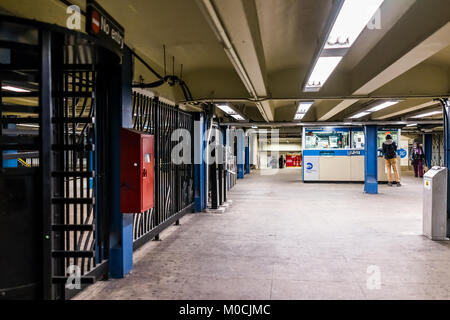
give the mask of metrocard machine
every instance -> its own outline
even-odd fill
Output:
[[[335,182],[363,182],[365,178],[364,175],[365,136],[363,127],[316,127],[312,128],[303,128],[302,151],[303,149],[303,181],[308,182],[318,182],[322,181]],[[378,128],[378,181],[383,182],[387,182],[387,173],[385,167],[385,161],[380,150],[387,134],[391,134],[398,147],[400,140],[401,130],[397,128]],[[397,161],[398,171],[400,175],[400,161]]]

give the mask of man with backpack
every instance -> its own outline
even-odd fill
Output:
[[[392,180],[391,168],[392,168],[394,172],[397,185],[397,187],[401,187],[400,179],[397,167],[397,146],[395,142],[393,141],[392,136],[388,134],[386,137],[386,141],[383,143],[382,150],[385,158],[388,180],[388,186],[392,186],[393,185]]]

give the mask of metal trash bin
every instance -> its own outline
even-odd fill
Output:
[[[423,208],[423,234],[433,240],[448,240],[447,235],[447,168],[436,166],[430,169],[424,176]]]

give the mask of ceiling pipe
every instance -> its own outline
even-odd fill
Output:
[[[237,73],[250,95],[253,99],[258,109],[262,115],[265,121],[269,122],[270,120],[265,111],[258,98],[258,96],[248,75],[238,55],[235,50],[225,29],[213,5],[210,0],[197,0],[198,5],[202,10],[220,42],[221,42],[226,53]],[[198,102],[233,102],[226,99],[204,99],[204,101],[195,100]],[[190,101],[184,101],[180,103],[189,102]],[[251,102],[251,99],[245,99]]]
[[[352,95],[330,96],[318,96],[314,95],[297,97],[274,97],[256,98],[258,99],[250,98],[203,98],[192,100],[177,101],[179,104],[188,103],[204,103],[208,102],[213,103],[219,102],[242,103],[249,102],[254,103],[268,101],[292,101],[299,102],[303,101],[322,100],[338,100],[359,99],[357,100],[366,99],[389,100],[421,99],[449,98],[450,98],[450,94],[438,95],[428,95],[393,95],[389,96],[369,95]]]

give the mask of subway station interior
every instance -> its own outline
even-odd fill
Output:
[[[0,0],[0,300],[450,300],[450,182],[448,169],[450,158],[450,0]]]

